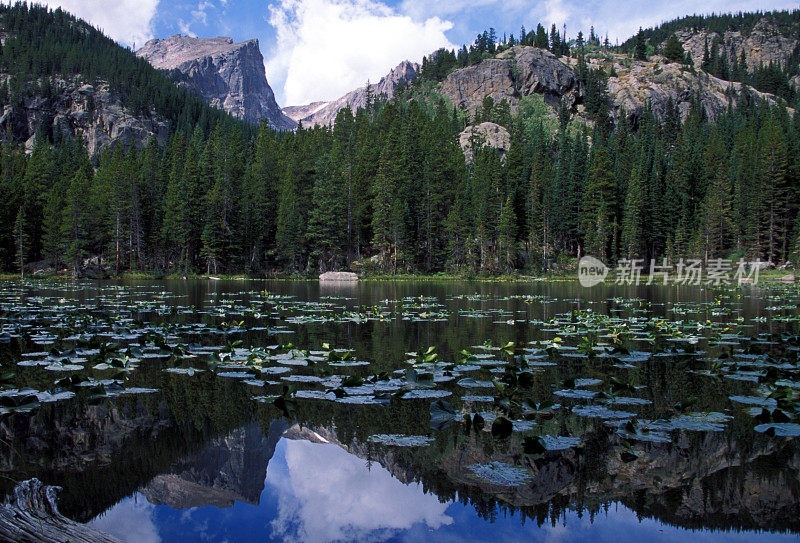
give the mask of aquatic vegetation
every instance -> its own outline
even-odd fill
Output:
[[[763,303],[784,320],[761,323],[758,314],[741,311],[741,299],[651,302],[640,298],[462,294],[412,296],[394,292],[366,302],[355,297],[288,295],[257,288],[207,294],[195,301],[157,286],[98,285],[77,282],[51,290],[35,285],[0,284],[0,417],[36,416],[37,412],[78,407],[154,410],[167,403],[189,428],[208,415],[297,424],[303,431],[352,424],[340,433],[343,445],[355,451],[379,451],[433,471],[457,464],[460,484],[478,485],[498,495],[566,465],[583,478],[586,455],[615,471],[618,465],[657,486],[650,469],[665,451],[679,448],[691,457],[698,442],[736,441],[789,447],[799,434],[800,339],[796,336],[797,312],[788,300],[800,302],[799,293],[782,289]]]
[[[411,436],[395,434],[377,434],[369,437],[369,441],[389,446],[404,447],[413,447],[426,446],[435,440],[431,437],[425,436]]]
[[[485,464],[474,464],[466,467],[474,474],[474,477],[484,482],[494,485],[511,487],[525,485],[533,479],[533,475],[525,469],[520,468],[501,462],[492,462]]]

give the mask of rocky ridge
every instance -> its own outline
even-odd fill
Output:
[[[148,41],[136,54],[145,59],[156,68],[167,72],[178,84],[183,85],[200,95],[212,105],[222,109],[241,119],[254,123],[265,119],[271,127],[280,130],[292,130],[296,125],[293,120],[282,113],[276,101],[274,93],[268,83],[265,72],[263,59],[256,39],[236,43],[229,37],[201,38],[176,35],[161,40],[155,39]]]
[[[684,120],[691,108],[693,101],[698,100],[708,118],[713,121],[730,106],[736,107],[737,98],[743,89],[753,100],[762,100],[774,104],[779,100],[773,95],[761,92],[736,82],[725,81],[700,70],[692,70],[676,63],[669,63],[662,57],[654,56],[648,61],[620,62],[619,57],[614,56],[613,67],[616,75],[608,78],[608,93],[611,100],[611,113],[616,121],[624,114],[638,118],[648,104],[657,118],[663,119],[669,100],[676,107]],[[590,65],[598,66],[602,63],[591,61]]]
[[[330,102],[316,102],[302,106],[290,106],[283,109],[283,113],[297,122],[301,122],[306,126],[320,125],[325,126],[331,126],[334,122],[339,111],[346,107],[350,107],[354,112],[366,106],[368,94],[368,85],[350,92],[338,99]],[[374,97],[383,96],[390,99],[394,96],[394,92],[401,83],[408,83],[416,79],[420,66],[408,61],[404,61],[394,68],[375,85],[369,85],[369,90]]]
[[[515,46],[497,57],[453,72],[445,78],[438,90],[457,107],[472,115],[481,108],[485,97],[490,96],[496,105],[505,99],[514,112],[522,97],[537,94],[542,96],[545,102],[554,108],[560,107],[562,103],[574,113],[582,114],[583,90],[578,83],[576,75],[577,59],[566,57],[558,57],[545,50],[527,46]],[[670,99],[685,119],[694,100],[698,98],[709,119],[713,120],[730,105],[736,105],[736,97],[742,89],[742,84],[721,80],[700,70],[692,70],[677,63],[669,63],[662,57],[655,55],[648,61],[633,61],[627,56],[603,52],[595,58],[586,58],[589,68],[604,68],[609,77],[608,86],[612,117],[617,120],[623,115],[637,119],[649,104],[657,118],[663,118]],[[775,103],[776,97],[747,87],[746,92],[753,98]]]
[[[725,52],[729,60],[734,58],[739,59],[744,51],[747,67],[751,71],[761,65],[775,63],[785,67],[787,61],[795,50],[800,44],[800,35],[796,31],[794,36],[784,34],[778,31],[769,16],[764,16],[746,36],[737,30],[732,30],[721,33],[715,32],[683,30],[677,31],[676,35],[683,45],[685,51],[691,53],[692,60],[696,68],[700,68],[702,64],[706,43],[710,49],[715,41],[719,42],[720,52]]]
[[[574,73],[568,66],[547,50],[525,46],[515,46],[495,58],[485,60],[475,65],[456,70],[449,74],[442,83],[439,92],[450,100],[453,105],[471,114],[481,107],[485,97],[491,97],[496,105],[505,99],[509,104],[512,110],[516,109],[520,97],[535,93],[542,95],[547,103],[556,107],[564,99],[571,107],[577,96],[577,87]]]
[[[84,84],[78,80],[68,81],[59,78],[52,83],[56,91],[49,97],[36,95],[23,98],[21,104],[16,106],[6,105],[0,114],[0,138],[10,137],[13,141],[24,142],[28,152],[35,146],[37,132],[47,131],[54,141],[69,138],[75,138],[83,142],[91,156],[99,154],[104,149],[115,144],[141,149],[153,137],[163,146],[169,134],[169,121],[153,111],[145,114],[136,114],[123,104],[120,96],[103,83],[96,85]],[[8,76],[0,75],[0,82],[6,81]]]

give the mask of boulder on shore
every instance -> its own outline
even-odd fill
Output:
[[[358,281],[358,274],[351,272],[335,272],[331,271],[320,274],[319,279],[321,281],[345,281],[349,282]]]

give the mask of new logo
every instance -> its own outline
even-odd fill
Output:
[[[580,284],[584,287],[592,287],[602,282],[607,276],[609,272],[609,268],[601,261],[594,257],[586,255],[582,257],[579,262],[578,270],[579,280]]]

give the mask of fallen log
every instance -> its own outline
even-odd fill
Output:
[[[0,505],[0,541],[19,543],[122,543],[120,540],[84,524],[75,522],[60,514],[57,508],[57,493],[60,487],[48,486],[33,478],[17,484],[10,495]]]

